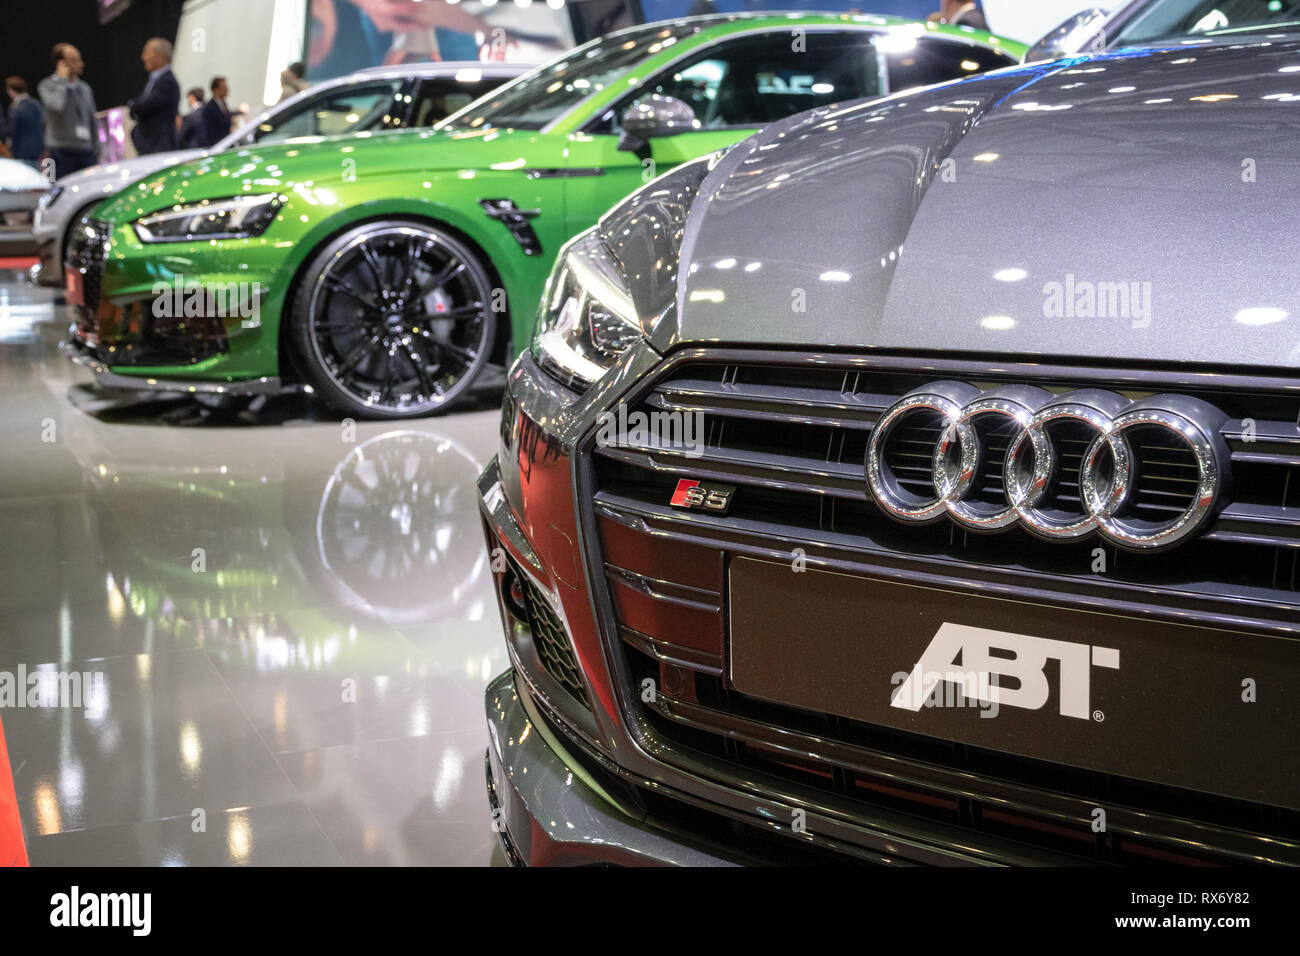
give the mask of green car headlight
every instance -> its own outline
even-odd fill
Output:
[[[279,194],[239,196],[221,199],[214,199],[180,205],[144,217],[132,223],[137,235],[143,243],[179,242],[197,240],[250,238],[261,235],[270,225],[283,201]]]
[[[644,334],[636,309],[618,266],[600,238],[598,230],[594,228],[577,236],[561,251],[547,284],[534,334],[532,354],[541,366],[569,387],[583,391],[614,365],[620,355],[643,338]]]

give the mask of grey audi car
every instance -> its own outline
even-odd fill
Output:
[[[1289,22],[1257,31],[1173,36],[1147,49],[1035,64],[868,102],[828,107],[778,123],[721,155],[688,164],[645,186],[568,245],[549,281],[533,346],[510,371],[498,456],[480,477],[481,506],[513,667],[488,688],[488,787],[498,834],[516,864],[835,862],[978,864],[1300,863],[1300,333],[1300,299],[1292,256],[1300,142],[1300,39]]]

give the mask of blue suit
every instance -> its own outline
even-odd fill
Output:
[[[231,114],[215,99],[210,99],[200,108],[198,122],[200,129],[197,139],[198,145],[206,148],[214,145],[231,131]]]
[[[130,102],[130,113],[137,123],[131,135],[137,151],[141,155],[178,149],[178,138],[176,123],[180,98],[180,86],[169,66],[156,76],[150,78],[140,96]]]
[[[203,144],[202,121],[201,115],[202,105],[181,116],[181,122],[179,136],[179,144],[182,149],[202,148]]]
[[[30,97],[23,97],[14,104],[10,112],[9,135],[13,157],[33,165],[37,165],[45,151],[45,139],[44,135],[45,119],[44,110],[36,100]]]

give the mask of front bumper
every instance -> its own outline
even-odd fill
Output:
[[[35,255],[37,251],[36,241],[29,227],[20,225],[10,226],[0,223],[0,256],[7,257],[29,257]]]
[[[640,688],[625,669],[592,567],[602,566],[593,529],[575,503],[582,500],[579,447],[594,433],[601,410],[661,360],[647,347],[629,350],[619,371],[580,398],[563,391],[525,353],[510,370],[503,411],[500,452],[479,478],[480,506],[517,687],[527,687],[527,698],[566,748],[613,781],[620,781],[633,804],[682,846],[724,846],[729,850],[712,854],[752,863],[991,864],[1065,864],[1072,859],[992,837],[974,846],[958,831],[888,809],[848,812],[813,793],[769,780],[763,781],[665,740],[641,715]],[[553,803],[559,796],[543,788],[532,793],[531,818],[560,823],[568,840],[578,839],[589,817],[572,817]],[[534,601],[549,609],[545,636],[534,633],[537,617],[511,593],[515,582],[522,582]],[[517,808],[509,839],[518,848],[534,829]],[[553,647],[557,636],[570,661],[559,667],[544,645]],[[653,852],[638,859],[656,862],[663,855]],[[501,770],[493,770],[495,786],[501,788]],[[577,671],[581,685],[565,679]],[[498,707],[489,694],[489,713]]]
[[[678,366],[719,361],[717,350],[681,350],[666,361],[645,345],[628,350],[616,369],[583,396],[564,391],[525,354],[511,368],[503,408],[500,452],[479,479],[480,504],[516,676],[567,748],[647,799],[646,805],[684,841],[728,826],[730,844],[766,861],[831,860],[892,864],[999,865],[1083,865],[1112,862],[1295,862],[1300,852],[1288,819],[1266,820],[1267,807],[1202,799],[1189,814],[1195,791],[1082,772],[1068,760],[1050,764],[976,746],[952,747],[941,734],[813,724],[799,711],[748,702],[727,684],[726,569],[740,557],[788,561],[790,539],[780,534],[744,530],[743,514],[728,521],[658,516],[667,500],[676,471],[645,492],[624,482],[608,492],[611,454],[597,449],[601,423],[621,403],[641,409],[651,386]],[[846,558],[820,545],[836,561],[823,568],[907,581],[935,572],[932,564],[884,546]],[[1096,807],[1107,808],[1105,843],[1091,835]],[[682,683],[684,669],[695,669],[694,685]],[[837,768],[833,778],[813,773],[827,765]],[[726,353],[730,362],[745,362],[747,355]]]
[[[70,353],[88,364],[104,384],[125,388],[219,394],[260,394],[279,390],[280,357],[277,326],[285,291],[271,284],[283,254],[262,245],[176,243],[160,249],[140,243],[130,226],[87,217],[72,231],[65,272],[75,316]],[[58,260],[58,248],[47,251],[51,262]],[[244,249],[250,250],[245,263],[238,254]]]
[[[0,195],[0,256],[28,257],[36,253],[36,239],[34,231],[34,217],[39,195],[31,193],[2,191]]]
[[[285,388],[277,376],[262,377],[258,379],[224,382],[163,378],[151,376],[121,374],[115,371],[98,357],[95,351],[75,336],[71,336],[60,344],[62,352],[71,362],[90,371],[98,387],[112,389],[224,396],[278,395]]]
[[[64,278],[61,245],[57,235],[43,235],[38,232],[35,237],[35,252],[39,261],[38,283],[43,286],[55,288],[63,288]]]
[[[613,795],[620,785],[615,779],[601,780],[570,753],[540,715],[513,671],[501,675],[488,686],[485,700],[490,739],[487,755],[487,782],[494,826],[508,860],[515,865],[674,865],[695,866],[728,865],[730,861],[682,843],[647,823],[645,815]]]

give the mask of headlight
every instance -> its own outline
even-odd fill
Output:
[[[618,266],[613,260],[601,239],[598,230],[594,228],[577,236],[562,250],[546,286],[534,335],[532,353],[541,366],[571,388],[583,390],[602,376],[626,350],[644,337],[644,332]]]
[[[675,309],[680,252],[688,215],[704,179],[722,157],[720,152],[682,164],[635,191],[603,216],[597,226],[577,236],[561,250],[543,296],[531,350],[539,366],[570,388],[582,391],[604,375],[629,348],[650,336]]]
[[[63,193],[64,188],[58,185],[54,185],[44,193],[38,203],[38,208],[42,210],[47,209],[55,203]]]
[[[203,201],[179,206],[141,218],[132,224],[142,243],[176,242],[193,240],[250,238],[261,235],[269,226],[282,203],[282,197],[277,194],[241,196]]]

